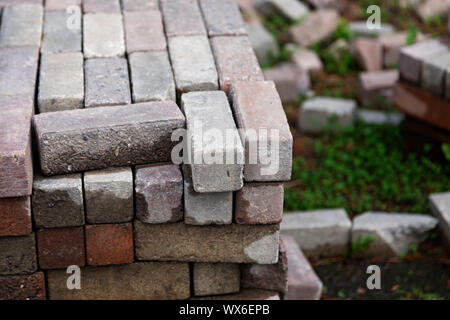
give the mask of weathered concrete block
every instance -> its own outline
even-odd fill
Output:
[[[281,226],[281,233],[293,237],[308,257],[328,257],[346,255],[349,249],[350,235],[352,224],[344,209],[337,209],[335,210],[320,210],[305,212],[288,213],[284,214]]]
[[[42,54],[41,59],[39,88],[38,99],[38,105],[40,113],[75,109],[79,108],[83,108],[84,96],[84,75],[83,68],[84,60],[81,52],[72,52],[68,53],[52,53]]]
[[[135,173],[136,217],[144,223],[159,223],[176,222],[183,219],[183,177],[180,168],[176,165],[169,164],[165,165],[145,166],[137,167]]]
[[[175,102],[150,102],[123,106],[91,108],[50,113],[46,113],[34,116],[33,121],[39,149],[41,168],[44,174],[51,175],[100,169],[112,167],[159,162],[166,162],[170,160],[170,155],[175,143],[169,143],[173,131],[184,127],[185,119]],[[132,136],[133,140],[128,139]]]
[[[190,133],[192,142],[190,149],[191,156],[188,163],[191,168],[193,185],[194,190],[201,193],[235,191],[243,187],[243,159],[244,152],[226,95],[220,91],[210,91],[208,92],[193,92],[181,95],[181,106],[186,117],[187,129]]]
[[[446,90],[446,76],[450,69],[450,54],[448,51],[447,53],[440,55],[427,58],[423,61],[422,70],[422,87],[439,96],[443,96]]]
[[[292,161],[292,138],[284,111],[279,97],[273,82],[267,81],[250,81],[252,82],[239,81],[232,84],[230,95],[237,124],[239,129],[245,150],[245,161],[244,176],[246,181],[287,181],[291,179]]]
[[[141,260],[210,262],[247,263],[272,264],[277,263],[278,257],[279,225],[240,225],[234,224],[223,226],[194,226],[181,223],[159,224],[145,224],[135,219],[134,225],[135,231],[135,241],[136,259]]]
[[[289,32],[296,43],[304,47],[308,47],[314,44],[325,40],[331,36],[335,31],[339,21],[339,14],[336,10],[330,9],[322,9],[313,12],[309,15],[297,25],[293,26]]]
[[[203,22],[202,14],[196,0],[165,0],[160,2],[164,18],[165,29],[167,37],[180,36],[206,35],[206,29]]]
[[[221,90],[228,91],[232,81],[255,81],[264,80],[264,77],[253,49],[250,41],[247,36],[222,36],[220,37],[215,37],[211,39],[211,44],[213,51],[219,76],[219,81]]]
[[[383,64],[385,68],[390,68],[398,64],[400,58],[400,54],[401,48],[407,46],[407,42],[408,34],[407,32],[398,32],[390,34],[383,34],[378,37],[378,41],[379,41],[382,47],[383,53]],[[419,33],[416,38],[416,43],[423,41],[428,38],[421,33]]]
[[[234,294],[211,296],[195,298],[192,300],[255,300],[259,301],[266,300],[280,300],[280,296],[278,292],[266,290],[254,289],[244,289],[239,292]]]
[[[379,104],[383,102],[392,103],[395,89],[395,85],[399,79],[399,74],[398,70],[389,70],[385,71],[363,72],[359,73],[358,80],[358,89],[357,93],[358,99],[361,105],[366,106],[373,106]],[[381,96],[385,101],[379,101]]]
[[[317,54],[313,51],[308,49],[302,48],[295,48],[290,56],[290,60],[299,68],[311,74],[311,76],[316,77],[322,72],[323,66],[322,62]]]
[[[122,21],[122,15],[118,14],[112,14],[99,13],[95,14],[85,14],[83,17],[83,45],[85,58],[95,58],[110,57],[123,56],[125,52],[124,31]]]
[[[118,168],[86,172],[84,175],[84,191],[87,222],[93,224],[127,222],[132,220],[134,215],[133,184],[133,175],[130,167],[126,168]]]
[[[122,5],[123,11],[134,11],[153,10],[158,10],[158,0],[122,0]]]
[[[46,0],[45,3],[45,11],[66,11],[67,8],[71,6],[78,6],[80,7],[82,3],[82,0]]]
[[[133,96],[133,102],[159,101],[176,100],[175,89],[175,84],[171,66],[168,55],[166,51],[162,51],[160,52],[137,52],[129,55],[129,59]]]
[[[181,92],[197,91],[216,90],[218,87],[218,77],[213,57],[207,36],[177,36],[168,39],[169,51],[175,78],[177,89]]]
[[[237,223],[244,224],[269,224],[280,223],[282,219],[283,209],[284,193],[283,184],[275,183],[246,183],[242,189],[237,192],[236,197],[236,203],[235,218]]]
[[[352,45],[352,49],[357,62],[362,69],[366,71],[372,72],[382,70],[383,64],[382,47],[380,43],[377,39],[371,39],[359,38],[354,41]]]
[[[353,21],[348,24],[349,30],[354,34],[358,36],[369,37],[377,37],[386,34],[391,34],[395,32],[395,28],[392,25],[383,23],[384,24],[381,24],[380,28],[375,28],[369,29],[367,25],[367,21]]]
[[[262,65],[271,61],[274,57],[278,57],[279,53],[279,50],[277,42],[273,35],[265,29],[263,25],[257,21],[246,24],[246,29],[248,33],[248,36],[256,55],[260,64]]]
[[[27,274],[35,272],[37,269],[35,233],[29,234],[31,235],[16,237],[0,237],[0,275],[6,275]]]
[[[83,12],[86,13],[120,13],[120,7],[119,0],[83,0]]]
[[[85,108],[101,106],[131,104],[131,97],[128,70],[127,60],[123,58],[100,58],[98,59],[87,59],[85,62],[85,87]]]
[[[186,263],[174,263],[147,262],[143,263],[135,263],[121,266],[95,267],[89,267],[81,269],[82,277],[82,290],[69,290],[66,285],[67,279],[67,275],[66,270],[56,270],[48,271],[48,295],[51,300],[93,300],[98,299],[119,300],[180,299],[187,299],[190,295],[189,265]]]
[[[403,122],[404,118],[404,114],[400,113],[387,112],[383,111],[364,109],[357,109],[356,114],[356,119],[357,119],[366,123],[373,124],[383,124],[395,126],[399,126]]]
[[[84,212],[82,182],[80,173],[75,175],[66,175],[51,177],[46,177],[36,176],[33,183],[33,192],[32,199],[33,215],[35,223],[38,228],[47,228],[70,227],[85,225]]]
[[[18,197],[16,198],[1,198],[0,201],[0,237],[9,236],[18,236],[27,235],[32,232],[31,210],[30,203],[30,197]]]
[[[40,46],[41,42],[41,38],[43,18],[43,8],[41,4],[24,3],[19,4],[9,5],[3,8],[2,21],[0,32],[0,47],[15,46]]]
[[[82,47],[81,28],[79,29],[74,28],[70,29],[67,22],[70,16],[66,11],[53,11],[45,13],[45,19],[43,29],[43,36],[41,50],[42,53],[78,52],[82,52]]]
[[[430,207],[431,211],[435,217],[439,220],[439,228],[441,232],[443,240],[446,242],[446,246],[450,248],[450,191],[445,193],[439,193],[431,194],[429,198],[430,202]]]
[[[40,271],[29,275],[0,276],[0,300],[46,300],[46,294],[45,277],[43,272]]]
[[[296,21],[301,19],[308,15],[309,11],[308,7],[303,3],[298,1],[292,0],[256,0],[255,5],[256,9],[263,15],[269,16],[275,13],[280,15],[292,21]]]
[[[241,35],[248,35],[244,25],[243,20],[238,7],[234,0],[200,0],[200,5],[208,32],[208,36]]]
[[[194,295],[199,296],[216,295],[234,293],[239,292],[240,286],[240,273],[238,264],[226,263],[195,263],[193,266],[193,279]]]

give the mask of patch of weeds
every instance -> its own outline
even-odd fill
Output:
[[[435,293],[429,293],[425,292],[421,289],[417,288],[414,288],[412,292],[409,292],[405,290],[400,289],[395,292],[399,295],[398,299],[403,300],[444,300],[445,298]]]
[[[359,257],[365,252],[368,250],[370,244],[377,240],[373,237],[367,236],[368,237],[363,236],[356,242],[352,242],[351,251],[351,256],[354,257]]]
[[[406,39],[406,44],[408,45],[412,45],[416,42],[418,35],[418,29],[415,27],[410,27],[407,32]]]
[[[445,143],[443,143],[441,148],[445,158],[448,161],[450,161],[450,145]]]
[[[339,292],[338,290],[337,296],[342,299],[345,299],[347,297],[344,291],[340,290]]]
[[[414,245],[411,245],[408,251],[400,255],[402,256],[400,256],[403,260],[407,255],[411,254],[414,255],[418,253],[418,249],[419,249],[418,245],[412,244]]]

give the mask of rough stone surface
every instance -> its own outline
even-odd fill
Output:
[[[382,47],[383,53],[383,64],[385,68],[389,68],[398,64],[399,63],[400,55],[401,48],[407,45],[408,32],[395,32],[397,33],[379,35],[381,36],[378,39]],[[416,36],[416,43],[424,41],[427,37],[420,33]]]
[[[195,263],[193,266],[193,278],[194,296],[202,296],[226,294],[239,292],[240,286],[240,273],[238,264],[224,263]]]
[[[136,214],[137,219],[145,223],[163,223],[179,221],[183,219],[183,177],[180,168],[176,165],[168,164],[166,165],[142,166],[136,168],[135,174]]]
[[[90,225],[85,226],[86,248],[86,252],[87,264],[93,266],[100,266],[121,264],[132,263],[134,259],[133,242],[133,228],[131,223],[127,223],[123,224]]]
[[[240,225],[234,224],[223,226],[193,226],[182,223],[160,224],[144,224],[136,219],[134,223],[135,233],[135,241],[136,259],[141,260],[209,262],[249,263],[270,264],[276,263],[278,259],[279,225]]]
[[[52,269],[65,268],[71,265],[76,265],[81,267],[85,265],[85,239],[83,227],[76,227],[72,228],[42,229],[37,232],[37,240],[39,265],[41,269]]]
[[[450,69],[450,53],[448,52],[441,55],[435,56],[428,58],[423,61],[422,72],[422,87],[437,95],[442,96],[444,95],[446,82],[446,76]]]
[[[386,34],[390,34],[394,33],[395,29],[392,25],[386,24],[381,24],[380,28],[376,28],[370,29],[367,26],[367,21],[353,21],[348,24],[350,31],[354,34],[358,36],[369,37],[377,37]]]
[[[320,74],[323,70],[323,66],[322,62],[319,57],[314,51],[307,49],[302,48],[298,48],[293,51],[290,57],[291,61],[299,68],[310,73],[312,76],[316,76]]]
[[[43,272],[40,271],[29,275],[0,276],[0,300],[46,300],[46,295],[45,276]]]
[[[68,290],[66,284],[68,275],[65,270],[56,270],[48,272],[48,295],[51,300],[93,300],[97,299],[118,300],[141,300],[158,299],[162,300],[171,299],[187,299],[190,295],[189,265],[186,263],[174,263],[147,262],[143,263],[135,263],[121,266],[95,267],[89,267],[81,269],[82,279],[82,290]]]
[[[31,235],[16,237],[0,237],[0,275],[6,275],[27,274],[35,272],[37,270],[36,251],[35,233],[29,234]]]
[[[158,10],[158,0],[122,0],[122,7],[124,11],[134,11],[153,10]]]
[[[68,7],[73,6],[81,6],[82,2],[82,0],[46,0],[45,3],[45,11],[65,11]]]
[[[17,5],[6,6],[3,10],[0,33],[0,47],[15,46],[40,46],[41,42],[41,38],[43,18],[43,7],[39,4],[26,3],[16,4]]]
[[[69,53],[52,53],[42,54],[41,58],[39,87],[38,100],[39,113],[76,109],[83,108],[84,96],[84,75],[83,68],[84,60],[81,52],[73,52]]]
[[[84,13],[120,13],[120,7],[119,0],[83,0],[83,9]]]
[[[437,16],[443,16],[449,12],[450,8],[450,0],[426,0],[419,5],[416,11],[423,21],[427,21],[430,18]]]
[[[450,191],[445,193],[438,193],[430,195],[429,200],[430,198],[430,209],[433,214],[439,221],[439,228],[443,237],[442,237],[448,247],[450,248]]]
[[[358,89],[357,94],[359,102],[363,106],[373,106],[381,103],[380,101],[380,97],[383,97],[384,101],[388,103],[392,103],[393,101],[395,85],[399,79],[399,74],[398,70],[385,70],[387,71],[363,72],[359,73],[358,78]]]
[[[101,106],[131,104],[131,97],[128,70],[127,60],[123,58],[99,58],[97,59],[89,59],[85,61],[85,83],[86,87],[85,92],[85,108]]]
[[[181,92],[197,91],[216,90],[218,87],[218,77],[211,50],[207,36],[177,36],[168,39],[169,49],[177,89]]]
[[[385,258],[395,256],[399,256],[409,251],[411,245],[417,245],[427,238],[428,232],[435,228],[438,223],[437,219],[429,216],[417,214],[402,214],[374,212],[366,212],[356,217],[353,222],[352,233],[351,237],[353,243],[357,243],[365,238],[371,240],[368,245],[368,249],[359,254],[370,257]]]
[[[30,197],[19,197],[17,198],[1,198],[0,201],[0,237],[9,236],[20,236],[30,234],[32,231],[31,210],[30,203]]]
[[[45,20],[43,30],[43,36],[41,50],[42,53],[78,52],[82,52],[82,46],[81,29],[69,29],[67,22],[70,16],[64,11],[53,11],[45,13]]]
[[[284,214],[283,221],[281,224],[281,234],[292,236],[308,257],[329,257],[346,255],[349,249],[350,235],[352,224],[344,209],[337,209],[335,210],[320,210],[305,212],[288,213]]]
[[[181,106],[186,117],[187,130],[190,132],[192,142],[190,148],[191,155],[187,162],[191,168],[193,187],[196,192],[206,193],[211,192],[222,192],[239,190],[243,185],[243,162],[244,152],[228,101],[224,92],[218,91],[210,91],[208,92],[193,92],[182,95],[181,102]],[[233,139],[225,138],[232,134]]]
[[[134,215],[133,184],[133,176],[131,168],[116,168],[97,171],[92,171],[84,173],[84,191],[87,222],[92,224],[111,223],[118,223],[131,221]]]
[[[245,163],[244,174],[245,180],[250,182],[267,181],[287,181],[291,179],[292,163],[292,143],[293,139],[289,129],[286,116],[283,110],[281,102],[273,82],[269,81],[246,82],[241,81],[233,83],[230,94],[231,99],[233,102],[233,109],[237,124],[240,131],[245,150]],[[258,151],[255,143],[258,143]]]
[[[129,56],[130,69],[132,86],[132,96],[134,104],[138,102],[176,100],[175,91],[175,86],[172,69],[170,63],[168,55],[166,51],[159,52],[138,52],[134,53]]]
[[[339,15],[337,11],[332,9],[321,9],[314,12],[310,14],[296,26],[292,27],[290,32],[295,42],[304,47],[308,47],[318,42],[320,42],[330,37],[335,31],[337,27],[339,19]]]
[[[382,47],[380,43],[377,39],[369,39],[361,38],[354,41],[353,46],[353,51],[357,62],[363,70],[371,72],[378,71],[382,69],[383,65]]]
[[[246,28],[248,33],[248,36],[257,57],[259,62],[261,65],[270,62],[273,57],[277,57],[279,54],[279,49],[276,40],[270,32],[266,30],[262,24],[256,21],[255,22],[246,24]]]
[[[122,15],[118,14],[109,14],[100,13],[96,14],[85,14],[83,17],[83,44],[85,58],[95,58],[110,57],[123,56],[125,52],[124,32],[122,20]]]
[[[395,126],[399,126],[404,120],[404,115],[400,113],[387,112],[375,110],[363,109],[357,109],[356,114],[357,119],[366,123],[373,124],[383,124]]]
[[[51,177],[46,177],[36,176],[33,185],[33,192],[32,199],[33,215],[35,223],[38,228],[48,228],[71,227],[84,225],[85,221],[84,216],[82,181],[80,173],[72,175],[66,175]]]
[[[161,6],[164,18],[165,29],[167,37],[180,36],[206,35],[206,29],[203,22],[203,18],[197,0],[161,0]]]
[[[208,32],[209,36],[242,35],[246,35],[247,33],[238,6],[234,0],[200,0],[199,2]]]
[[[242,189],[237,192],[236,197],[236,201],[235,218],[237,223],[244,224],[267,224],[280,223],[282,219],[284,194],[283,184],[265,183],[246,183]]]
[[[309,11],[307,6],[301,2],[294,0],[255,0],[255,6],[258,11],[264,15],[269,16],[276,13],[292,21],[296,21],[301,19],[308,15]]]
[[[124,106],[92,108],[41,114],[34,116],[33,121],[39,149],[41,168],[44,174],[51,175],[100,169],[119,166],[128,166],[134,164],[144,164],[169,161],[171,152],[176,143],[168,143],[173,131],[184,127],[185,119],[175,102],[150,102]],[[130,136],[135,137],[130,140]]]
[[[211,44],[213,51],[219,76],[219,81],[221,90],[228,91],[232,81],[255,81],[264,80],[264,77],[253,49],[250,41],[247,36],[222,36],[220,37],[215,37],[211,39]]]
[[[238,293],[225,295],[211,296],[206,297],[196,298],[196,300],[255,300],[259,301],[266,300],[280,300],[280,296],[278,292],[274,291],[263,290],[257,289],[243,289]]]

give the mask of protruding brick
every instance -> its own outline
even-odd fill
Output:
[[[37,232],[37,240],[39,265],[41,269],[52,269],[65,268],[71,265],[76,265],[80,267],[85,266],[85,240],[83,227],[73,227],[75,228],[42,229]]]
[[[40,114],[33,117],[39,151],[41,168],[44,174],[51,175],[100,169],[112,167],[161,162],[166,162],[170,160],[174,142],[170,143],[172,132],[177,129],[184,127],[185,119],[175,102],[150,102],[123,106],[101,107]],[[132,141],[128,138],[132,136]]]
[[[84,60],[81,52],[71,52],[69,53],[49,53],[41,55],[40,79],[39,84],[38,105],[40,113],[75,109],[79,108],[83,108],[84,96],[84,75],[83,68]]]
[[[194,300],[255,300],[259,301],[266,300],[280,300],[280,296],[278,292],[274,291],[263,290],[257,289],[244,289],[239,292],[234,294],[220,295],[216,296],[212,296],[197,298]]]
[[[296,26],[292,27],[290,32],[295,42],[301,46],[308,47],[314,44],[325,40],[331,36],[335,31],[338,25],[339,19],[339,15],[337,11],[332,9],[322,9],[313,12],[310,14]]]
[[[78,52],[82,52],[82,47],[81,28],[77,29],[73,28],[69,30],[68,24],[68,20],[70,16],[65,10],[63,11],[54,11],[45,13],[45,20],[43,30],[43,37],[41,49],[42,54],[43,53]]]
[[[222,226],[194,226],[181,223],[159,224],[145,224],[135,219],[134,225],[135,231],[135,237],[136,259],[141,260],[209,262],[249,263],[270,264],[276,263],[278,258],[279,225],[242,225],[234,224]]]
[[[35,233],[29,234],[31,235],[16,237],[0,237],[0,275],[5,275],[28,274],[35,272],[37,270],[36,251]]]
[[[440,55],[427,58],[423,61],[422,72],[422,87],[431,92],[437,95],[442,96],[444,95],[446,83],[446,76],[450,69],[450,54],[448,51],[447,53]]]
[[[33,215],[35,223],[38,228],[48,228],[71,227],[84,225],[85,220],[84,215],[83,196],[81,174],[76,174],[72,175],[67,175],[51,177],[46,177],[36,176],[33,185],[32,207],[33,205]]]
[[[281,102],[273,82],[269,81],[246,82],[242,81],[232,84],[230,95],[233,102],[233,109],[237,124],[239,129],[242,129],[241,136],[245,149],[245,162],[244,175],[246,181],[285,181],[290,180],[292,167],[292,146],[293,140]]]
[[[376,110],[364,109],[358,108],[356,111],[356,118],[361,121],[371,124],[379,124],[395,126],[399,126],[403,122],[404,118],[404,114],[395,112],[391,112]]]
[[[83,9],[84,13],[120,13],[120,5],[119,0],[83,0]]]
[[[450,192],[443,193],[439,193],[431,194],[429,198],[430,202],[430,207],[431,211],[435,217],[439,219],[439,228],[441,232],[446,245],[450,249]]]
[[[247,36],[240,36],[236,37],[232,36],[225,36],[221,37],[215,37],[211,39],[211,43],[219,75],[219,81],[221,90],[228,91],[231,83],[235,81],[255,81],[264,80],[263,74],[260,68],[256,57],[250,42]]]
[[[100,266],[132,263],[134,259],[133,242],[133,229],[132,224],[127,223],[125,224],[86,225],[85,229],[86,243],[86,250],[87,264],[93,266]]]
[[[81,6],[82,2],[82,0],[46,0],[45,3],[45,10],[48,11],[66,11],[68,7],[73,6]]]
[[[216,90],[218,87],[218,77],[213,57],[207,36],[180,36],[178,37],[172,37],[168,40],[170,56],[174,73],[177,89],[181,92],[197,91]]]
[[[1,198],[0,201],[0,237],[7,236],[20,236],[30,234],[32,231],[31,210],[30,203],[30,197],[19,197],[17,198]]]
[[[157,10],[149,10],[147,11],[138,11],[124,12],[124,18],[125,32],[127,51],[128,54],[139,51],[151,51],[166,50],[167,46],[166,39],[164,33],[161,13]]]
[[[278,14],[292,21],[296,21],[301,19],[308,15],[309,11],[307,6],[303,3],[298,1],[292,0],[255,0],[255,6],[257,10],[261,13],[266,16],[270,16],[274,14]]]
[[[314,77],[321,73],[323,69],[323,65],[318,55],[314,51],[307,49],[302,48],[298,48],[292,52],[290,59],[298,68],[310,73]]]
[[[353,51],[357,62],[362,69],[370,72],[377,71],[381,70],[383,66],[382,55],[382,48],[380,42],[376,39],[367,39],[361,38],[354,41],[353,46]]]
[[[127,60],[123,58],[100,58],[98,59],[89,59],[85,61],[85,83],[86,87],[85,94],[85,108],[101,106],[131,104],[131,97],[128,70]]]
[[[176,100],[174,79],[172,69],[167,52],[165,51],[161,51],[159,52],[140,52],[132,53],[129,57],[132,87],[132,92],[133,102],[159,101]]]
[[[239,292],[240,286],[240,272],[238,264],[224,263],[195,263],[193,266],[193,279],[194,295],[199,296],[216,295],[234,293]]]
[[[125,50],[124,33],[122,19],[122,15],[118,14],[109,14],[100,13],[96,14],[85,14],[83,18],[83,44],[85,58],[96,58],[109,57],[124,56]]]
[[[246,35],[247,33],[238,7],[234,0],[200,0],[200,5],[208,32],[209,36],[242,35]]]
[[[122,5],[123,11],[135,11],[154,10],[158,10],[158,0],[122,0]]]
[[[243,164],[244,152],[227,98],[224,92],[218,91],[212,91],[208,92],[193,92],[181,95],[181,105],[186,117],[187,129],[192,136],[191,153],[191,159],[188,159],[192,174],[193,187],[196,192],[222,192],[239,190],[243,185]]]
[[[29,275],[0,276],[0,300],[46,300],[46,294],[45,277],[43,272],[40,271]]]
[[[162,300],[167,299],[187,299],[190,295],[190,286],[189,265],[185,263],[142,262],[119,266],[97,267],[89,267],[81,269],[82,279],[82,290],[69,290],[66,283],[68,275],[65,270],[54,270],[48,272],[48,295],[51,300],[84,300],[107,299],[139,300],[158,299]]]
[[[380,97],[384,98],[384,101],[388,103],[392,103],[393,101],[395,84],[396,84],[399,78],[398,70],[387,70],[385,71],[367,72],[363,72],[359,73],[358,80],[359,87],[357,92],[359,101],[363,106],[373,106],[382,103],[383,101],[380,101]]]
[[[383,64],[385,68],[391,68],[399,63],[400,53],[402,47],[407,46],[408,33],[406,32],[398,32],[390,34],[385,34],[381,35],[378,39],[382,47],[383,53]],[[424,41],[426,38],[423,34],[419,33],[416,38],[416,43]]]
[[[196,0],[163,0],[161,3],[162,10],[164,17],[165,30],[167,37],[180,36],[206,35],[206,29],[203,22],[203,18]]]
[[[144,166],[136,167],[135,178],[136,208],[136,217],[144,223],[163,223],[179,221],[183,219],[183,178],[180,168],[176,165],[168,164],[166,165]]]

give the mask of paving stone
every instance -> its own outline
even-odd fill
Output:
[[[322,8],[333,7],[337,6],[339,1],[337,0],[307,0],[307,2],[315,8],[319,9]]]
[[[43,29],[43,36],[41,50],[42,53],[78,52],[82,52],[82,46],[81,29],[69,29],[67,21],[69,16],[65,11],[53,11],[45,13],[45,19]]]
[[[119,0],[83,0],[83,12],[86,13],[120,13],[120,7]]]
[[[87,59],[85,62],[85,107],[88,108],[92,107],[129,104],[131,103],[131,98],[127,60],[124,58],[99,58],[97,59]]]
[[[98,13],[96,14],[85,14],[83,17],[83,45],[85,58],[97,58],[123,56],[125,52],[124,32],[122,20],[122,15],[118,14],[110,14]]]
[[[409,251],[411,245],[418,245],[427,238],[429,232],[436,227],[438,223],[437,219],[430,216],[418,214],[392,213],[374,212],[366,212],[354,218],[351,237],[353,243],[357,243],[365,239],[369,239],[368,248],[359,254],[366,257],[388,258],[394,256],[400,256]]]
[[[122,5],[123,11],[139,11],[150,10],[150,9],[154,10],[158,10],[158,0],[122,0]]]
[[[168,39],[169,51],[173,69],[177,89],[181,92],[197,91],[216,90],[218,87],[218,77],[211,50],[207,36],[177,36]]]
[[[71,228],[42,229],[37,232],[37,242],[39,266],[42,269],[52,269],[65,268],[71,265],[76,265],[80,267],[85,266],[85,239],[83,227],[75,227]]]
[[[242,289],[239,293],[223,295],[203,297],[192,299],[195,300],[255,300],[259,301],[266,300],[280,300],[280,296],[278,292],[265,290],[255,289]]]
[[[50,53],[42,54],[41,58],[38,103],[39,113],[76,109],[83,108],[84,100],[84,73],[83,68],[84,62],[82,52],[71,52],[69,53]]]
[[[0,0],[0,8],[4,6],[12,4],[28,3],[41,4],[42,6],[43,1],[44,0]]]
[[[46,294],[45,277],[43,272],[40,271],[29,275],[0,276],[0,300],[46,300]]]
[[[184,223],[193,225],[226,224],[231,224],[233,216],[233,192],[221,192],[201,193],[195,192],[192,182],[191,172],[188,165],[183,165],[184,187]]]
[[[209,36],[241,35],[245,35],[247,34],[239,8],[234,0],[200,0],[199,2],[208,32]]]
[[[402,78],[416,84],[420,84],[422,75],[422,68],[423,60],[429,57],[437,55],[442,54],[448,51],[447,46],[437,40],[429,40],[431,41],[421,42],[401,49],[399,65],[400,74]]]
[[[364,72],[359,73],[358,78],[358,89],[357,94],[360,104],[364,106],[372,106],[384,103],[392,103],[393,101],[395,85],[399,79],[399,74],[398,70],[385,70],[387,71]]]
[[[292,21],[296,21],[301,19],[308,15],[309,11],[307,6],[301,2],[293,0],[256,0],[255,5],[256,9],[262,14],[266,16],[269,16],[275,13],[280,15]]]
[[[142,262],[118,266],[109,266],[100,268],[96,267],[87,267],[81,269],[82,279],[82,290],[69,290],[66,284],[68,276],[65,270],[56,270],[48,271],[47,275],[48,279],[48,295],[50,300],[137,300],[143,300],[156,299],[160,300],[175,299],[187,299],[190,295],[189,265],[185,263]]]
[[[207,92],[193,92],[181,95],[181,107],[186,117],[187,129],[190,133],[192,142],[189,147],[190,156],[187,162],[191,168],[194,191],[203,193],[235,191],[241,189],[243,185],[244,152],[227,98],[224,92],[218,91],[211,91]]]
[[[165,30],[167,37],[180,36],[206,35],[206,30],[201,12],[198,4],[196,0],[163,0],[161,3],[161,7],[164,17]]]
[[[29,234],[31,235],[16,237],[0,237],[0,275],[7,275],[28,274],[37,271],[36,248],[35,233]]]
[[[133,102],[159,101],[176,100],[174,79],[172,70],[168,55],[166,51],[159,52],[137,52],[129,55],[129,59],[133,96]]]
[[[296,43],[304,47],[308,47],[314,44],[322,41],[330,37],[336,30],[339,20],[339,15],[337,11],[332,9],[322,9],[313,12],[309,15],[297,25],[291,28],[290,34]]]
[[[175,102],[156,102],[142,103],[124,106],[91,108],[50,113],[46,113],[34,116],[33,121],[39,150],[41,169],[44,174],[51,175],[100,169],[112,167],[164,162],[169,161],[175,142],[169,143],[173,131],[184,127],[185,119]],[[128,139],[132,136],[133,140]]]
[[[144,166],[137,167],[135,173],[136,218],[145,223],[160,223],[175,222],[183,220],[183,177],[179,166],[171,164],[166,165]]]
[[[391,25],[382,23],[380,27],[378,28],[369,29],[367,25],[367,21],[353,21],[348,24],[349,29],[354,35],[366,37],[377,37],[386,34],[391,34],[395,32],[395,28]]]
[[[4,7],[3,10],[0,33],[0,47],[15,46],[40,46],[41,42],[41,38],[43,18],[43,8],[41,4],[22,3]]]
[[[134,259],[133,240],[133,228],[131,223],[127,223],[123,224],[88,225],[85,226],[86,247],[86,252],[87,264],[93,266],[100,266],[121,264],[132,263]]]
[[[427,0],[423,2],[417,7],[416,11],[423,21],[427,21],[427,20],[436,16],[444,16],[449,12],[450,8],[450,0]]]
[[[193,278],[194,296],[202,296],[226,294],[239,292],[240,288],[240,273],[238,264],[226,263],[195,263],[193,266]]]
[[[284,194],[283,184],[275,183],[246,183],[242,189],[237,192],[236,197],[236,203],[235,218],[237,223],[244,224],[267,224],[280,223],[282,219]]]
[[[291,53],[290,59],[297,67],[309,73],[314,77],[318,76],[323,70],[323,66],[322,62],[317,54],[313,51],[308,49],[302,48],[297,48]]]
[[[285,246],[288,264],[288,287],[287,292],[284,296],[284,300],[319,300],[321,296],[323,285],[321,281],[311,266],[298,245],[292,237],[285,235],[280,236]]]
[[[232,84],[230,96],[233,103],[233,109],[237,124],[239,129],[243,129],[241,132],[241,139],[244,143],[246,164],[244,170],[245,182],[280,181],[287,181],[291,179],[292,163],[292,138],[284,111],[274,83],[270,81],[265,81],[247,82],[241,81]]]
[[[398,126],[402,123],[404,119],[404,115],[400,113],[387,112],[375,110],[357,109],[356,114],[356,118],[361,121],[371,124],[383,124],[387,125]]]
[[[80,173],[79,174],[67,175],[48,177],[36,176],[33,183],[33,193],[32,198],[33,216],[35,223],[38,228],[48,228],[71,227],[84,225],[85,221],[84,216],[82,181]]]
[[[136,259],[141,260],[211,262],[247,263],[272,264],[277,263],[278,257],[279,225],[243,225],[233,224],[222,226],[193,226],[182,223],[158,224],[144,224],[138,220],[134,221]]]
[[[130,167],[125,168],[114,168],[97,171],[92,171],[84,173],[84,191],[87,222],[93,224],[127,222],[132,220],[134,215],[133,184],[133,175]]]
[[[435,94],[440,96],[444,96],[446,89],[446,76],[450,69],[450,52],[440,55],[427,58],[423,61],[422,70],[422,87],[431,92]]]
[[[382,55],[382,48],[380,43],[378,40],[374,39],[359,38],[354,41],[352,45],[352,48],[356,61],[363,70],[371,72],[382,70],[383,66]]]
[[[283,221],[281,224],[281,234],[292,236],[308,257],[329,257],[345,255],[348,251],[352,224],[344,209],[336,209],[334,210],[319,210],[302,212],[288,213],[284,214]]]
[[[389,68],[398,64],[400,57],[400,52],[401,48],[407,46],[408,32],[404,31],[405,32],[398,32],[390,34],[384,34],[379,36],[378,40],[381,44],[383,51],[383,64],[385,68]],[[420,33],[416,36],[416,43],[426,41],[427,37]]]
[[[270,32],[265,29],[261,23],[257,22],[251,23],[246,23],[246,27],[248,34],[248,36],[254,50],[260,64],[262,65],[270,62],[274,57],[278,57],[279,53],[278,45],[276,40]]]
[[[46,0],[45,3],[45,11],[64,11],[71,6],[76,6],[81,7],[82,1],[83,0]]]
[[[450,247],[450,192],[443,193],[439,193],[431,194],[429,198],[430,202],[430,207],[431,211],[435,217],[439,220],[439,228],[441,232],[443,240],[444,240],[447,247]]]
[[[166,39],[164,33],[161,13],[157,10],[149,10],[147,11],[138,11],[124,12],[124,16],[125,34],[127,50],[128,54],[139,51],[151,51],[166,50],[167,46]]]
[[[30,203],[30,197],[19,197],[15,198],[0,198],[0,221],[3,221],[0,225],[0,237],[9,236],[20,236],[30,234],[32,231],[31,210]]]
[[[215,37],[211,39],[211,44],[213,51],[219,76],[219,81],[221,90],[228,91],[232,81],[255,81],[264,80],[264,77],[253,49],[249,38],[246,36],[233,37],[229,36],[224,36],[220,37]]]

